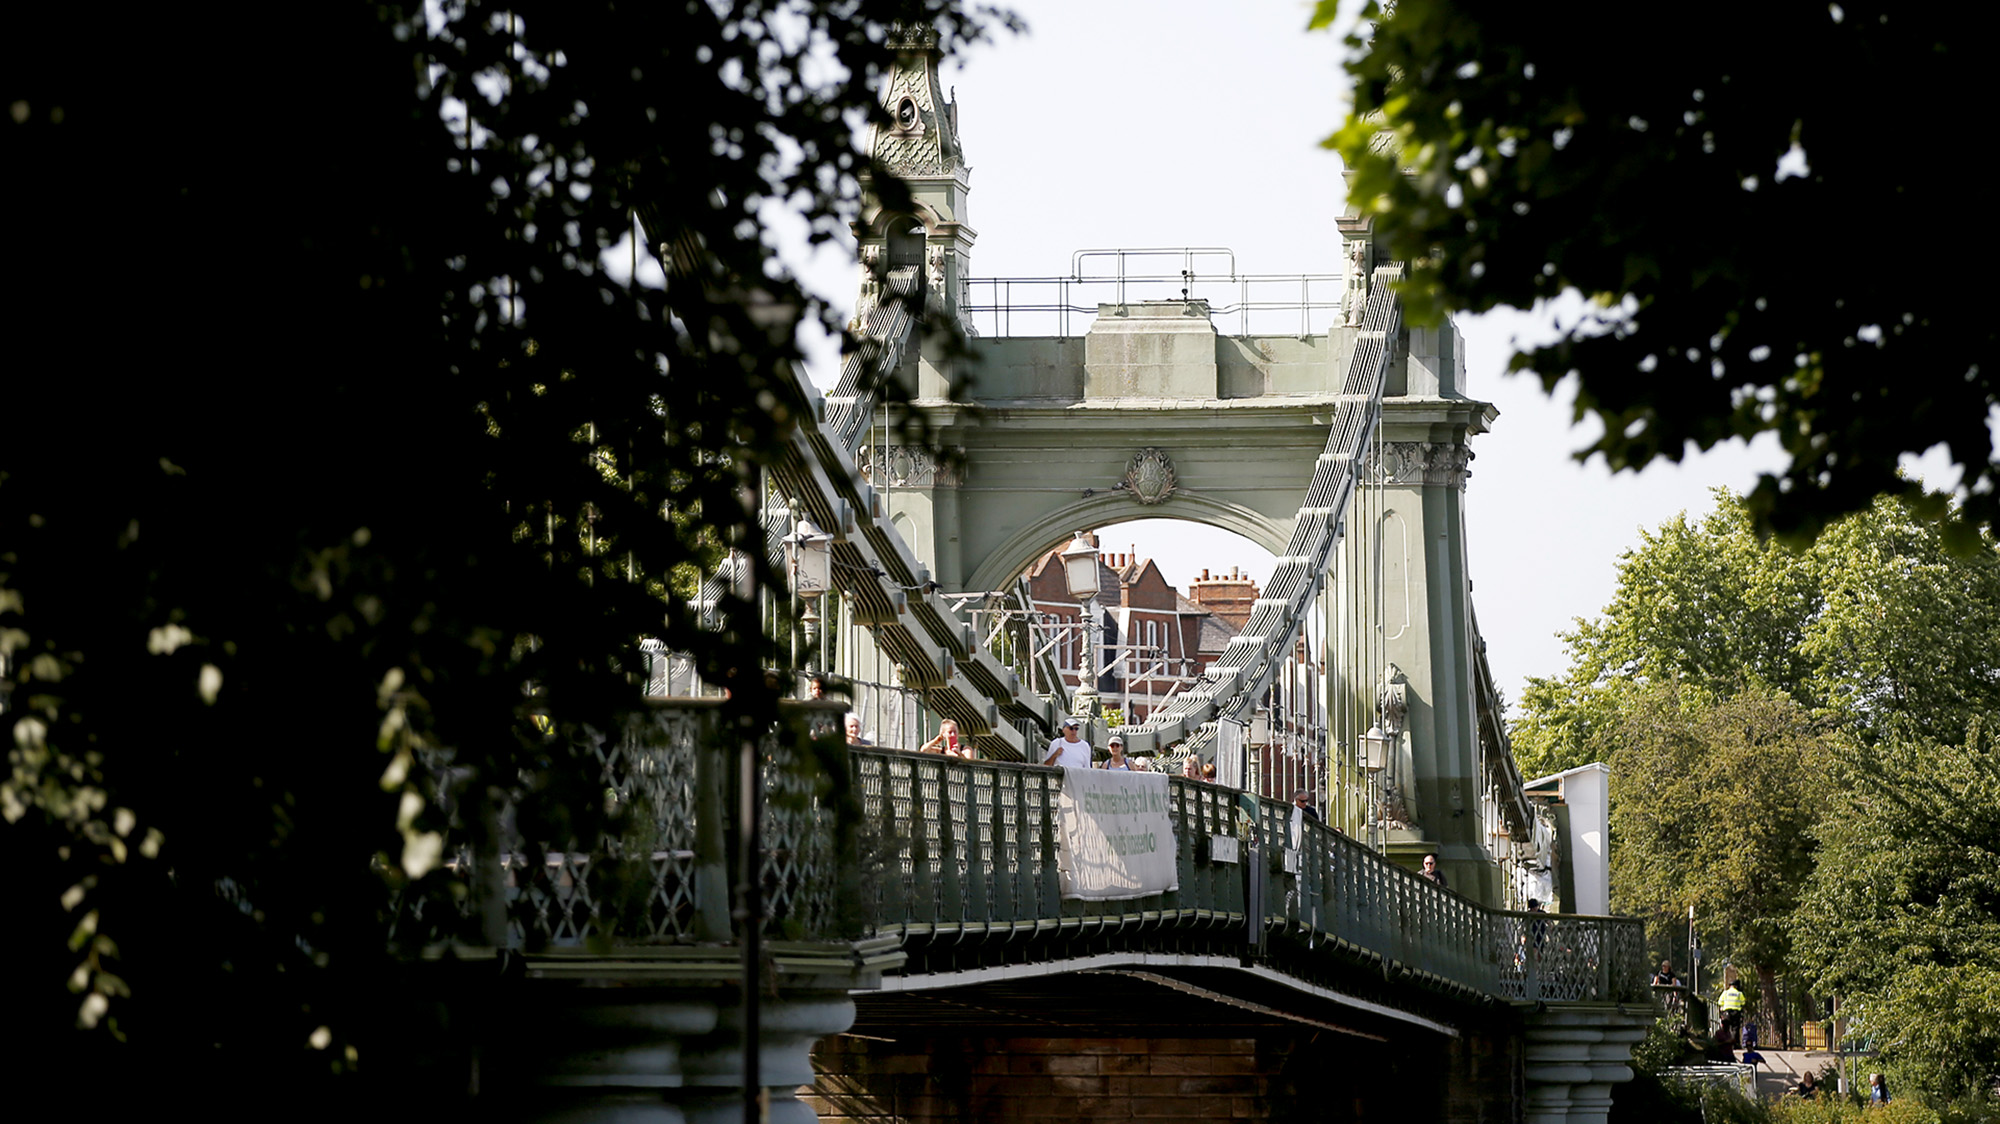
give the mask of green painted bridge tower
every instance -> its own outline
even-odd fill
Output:
[[[1435,849],[1456,889],[1497,905],[1508,898],[1512,842],[1532,830],[1532,812],[1509,792],[1497,720],[1482,721],[1479,638],[1473,624],[1463,514],[1472,438],[1488,429],[1497,412],[1465,394],[1463,342],[1454,326],[1371,328],[1364,321],[1370,296],[1395,273],[1373,243],[1366,218],[1343,217],[1344,269],[1308,278],[1250,276],[1223,250],[1080,252],[1065,276],[989,284],[971,279],[970,175],[953,105],[940,86],[934,42],[913,38],[882,95],[892,123],[874,131],[872,153],[909,183],[913,205],[892,213],[871,200],[856,227],[864,269],[858,319],[879,305],[885,286],[913,287],[932,316],[965,330],[969,354],[920,333],[899,358],[895,372],[951,457],[898,441],[892,412],[874,424],[855,461],[930,578],[948,593],[999,590],[1077,530],[1142,517],[1176,518],[1223,528],[1283,557],[1358,348],[1387,352],[1379,425],[1319,612],[1330,750],[1328,810],[1351,831],[1367,832],[1408,865]],[[1380,771],[1357,760],[1356,738],[1378,724],[1395,742]],[[863,678],[887,678],[864,651],[847,670]]]

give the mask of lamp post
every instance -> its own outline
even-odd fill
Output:
[[[808,672],[820,670],[817,649],[821,620],[816,610],[820,597],[830,589],[832,535],[821,531],[808,519],[801,519],[794,523],[794,530],[782,540],[794,593],[806,601],[801,621],[808,653]]]
[[[1079,530],[1070,545],[1061,552],[1067,585],[1071,596],[1079,600],[1082,608],[1082,660],[1079,689],[1073,701],[1072,712],[1093,722],[1098,718],[1096,659],[1097,638],[1094,617],[1094,602],[1099,590],[1097,548],[1085,531]]]
[[[1384,731],[1378,721],[1357,739],[1359,762],[1368,775],[1368,844],[1371,849],[1377,849],[1378,808],[1378,788],[1377,779],[1387,763],[1392,736]]]

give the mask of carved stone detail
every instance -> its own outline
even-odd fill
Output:
[[[1363,239],[1355,239],[1350,246],[1346,293],[1345,326],[1358,327],[1362,325],[1369,291],[1369,243]]]
[[[859,333],[867,323],[869,314],[879,305],[883,286],[879,276],[884,250],[880,243],[868,243],[860,246],[859,251],[862,274],[855,313],[849,324],[850,330]]]
[[[1378,691],[1378,712],[1382,731],[1394,738],[1404,730],[1408,715],[1407,677],[1393,662],[1385,668],[1384,681]]]
[[[1177,476],[1171,460],[1163,450],[1148,446],[1133,455],[1120,485],[1142,505],[1152,506],[1164,503],[1177,489]]]
[[[978,336],[970,309],[969,260],[950,246],[933,242],[925,247],[925,293],[928,312],[949,314],[955,319],[962,333],[970,339]],[[865,310],[879,305],[881,285],[874,281],[871,271],[865,274],[861,298],[857,303],[857,317],[865,318]],[[879,258],[879,246],[864,247],[864,262],[871,265]],[[946,301],[947,293],[955,295],[956,300]],[[877,251],[873,258],[867,253]]]
[[[1412,827],[1413,817],[1400,787],[1393,782],[1385,782],[1379,812],[1381,821],[1385,827],[1407,829]]]
[[[1466,446],[1455,444],[1420,442],[1386,442],[1381,467],[1387,484],[1463,488],[1470,474],[1469,465],[1475,454]]]
[[[953,253],[948,247],[933,243],[926,246],[927,292],[933,301],[942,302],[946,291],[946,262]]]
[[[879,487],[956,487],[964,483],[961,463],[951,460],[942,460],[920,446],[892,445],[884,449],[866,445],[856,453],[857,468],[865,481]]]

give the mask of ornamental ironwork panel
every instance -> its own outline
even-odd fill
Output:
[[[842,880],[837,868],[836,811],[829,800],[825,775],[816,760],[802,760],[797,747],[771,734],[761,743],[764,810],[761,837],[763,848],[762,870],[765,929],[770,935],[793,940],[838,936],[838,889]],[[816,739],[837,737],[833,712],[827,711],[824,718],[808,718],[808,732]]]
[[[769,734],[762,742],[764,931],[774,937],[809,940],[892,934],[939,949],[1007,944],[1031,955],[1071,955],[1059,941],[1093,942],[1124,932],[1152,947],[1232,947],[1284,971],[1308,972],[1325,949],[1380,962],[1438,986],[1526,1002],[1644,1002],[1648,993],[1642,926],[1632,919],[1494,911],[1443,888],[1280,803],[1211,783],[1170,776],[1168,810],[1179,877],[1178,890],[1120,903],[1061,899],[1054,818],[1065,771],[1036,765],[962,759],[890,749],[839,746],[836,710],[810,717],[820,742],[794,745]],[[668,708],[588,752],[608,799],[626,807],[640,827],[593,855],[512,848],[503,863],[517,946],[580,945],[603,937],[623,945],[726,939],[732,801],[726,789],[737,755],[717,737],[715,707]],[[854,835],[844,847],[842,813],[828,771],[847,769]],[[704,809],[719,821],[704,830]]]

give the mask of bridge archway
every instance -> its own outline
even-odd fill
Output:
[[[1040,516],[997,545],[965,582],[967,590],[999,589],[1052,549],[1063,546],[1075,531],[1096,529],[1136,518],[1130,499],[1114,493],[1083,499]],[[1282,554],[1290,535],[1290,520],[1275,518],[1244,506],[1206,497],[1190,496],[1178,498],[1172,514],[1147,512],[1143,518],[1178,520],[1213,527],[1239,535],[1270,555]]]

